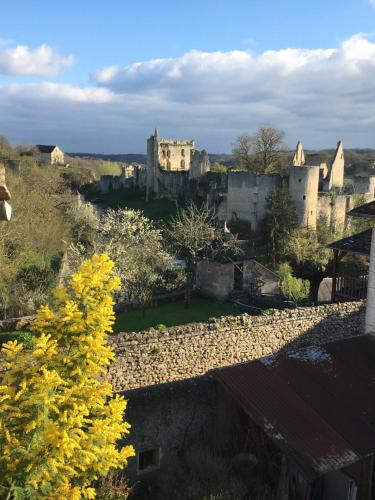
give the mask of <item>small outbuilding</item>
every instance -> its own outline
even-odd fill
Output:
[[[35,146],[38,157],[41,162],[53,165],[60,165],[64,164],[64,154],[62,150],[56,145],[39,145],[41,144]]]
[[[279,498],[299,498],[307,500],[370,500],[372,496],[375,444],[375,336],[365,335],[318,346],[314,346],[294,351],[287,351],[253,361],[213,370],[212,375],[249,421],[259,429],[280,451],[284,458],[280,477],[284,484],[279,486],[285,495]],[[253,449],[255,455],[261,456],[261,450]]]
[[[202,294],[220,301],[226,300],[235,292],[247,292],[251,294],[280,294],[280,288],[279,290],[280,279],[278,275],[255,260],[253,251],[246,240],[241,243],[241,253],[235,254],[226,252],[213,259],[207,258],[201,260],[197,266],[197,287]]]

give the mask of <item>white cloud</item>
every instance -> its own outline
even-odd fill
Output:
[[[36,101],[66,101],[72,103],[78,102],[85,103],[93,103],[98,104],[107,103],[116,100],[118,97],[109,90],[104,88],[81,87],[68,84],[64,84],[47,82],[42,83],[12,84],[3,89],[4,93],[13,98],[21,97],[24,99],[30,99]]]
[[[230,151],[234,138],[241,132],[254,130],[259,123],[272,123],[285,130],[287,141],[292,145],[301,137],[306,147],[333,147],[338,139],[344,139],[344,144],[358,147],[375,146],[375,45],[363,34],[356,34],[336,47],[325,49],[306,49],[290,48],[266,51],[258,55],[245,51],[213,52],[191,51],[177,58],[157,59],[136,63],[128,67],[112,66],[97,71],[92,77],[93,86],[82,87],[65,84],[49,83],[15,84],[0,88],[0,133],[8,133],[12,140],[22,142],[57,142],[68,150],[120,152],[145,152],[146,138],[156,126],[160,126],[162,136],[196,138],[197,146],[213,151]]]
[[[19,45],[15,47],[3,48],[0,52],[0,74],[15,75],[37,76],[46,77],[54,77],[61,73],[66,68],[70,66],[74,63],[74,59],[72,55],[64,55],[60,54],[47,44],[44,44],[33,50],[25,45]],[[9,41],[3,40],[0,44],[0,48],[8,45]]]

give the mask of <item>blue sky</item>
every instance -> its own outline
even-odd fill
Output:
[[[162,136],[195,138],[199,146],[213,152],[229,152],[236,135],[245,131],[252,132],[259,123],[271,123],[285,130],[287,142],[292,145],[301,137],[307,147],[334,147],[336,140],[342,138],[347,146],[375,147],[375,91],[373,83],[375,74],[375,6],[368,0],[317,0],[307,2],[290,0],[257,0],[127,1],[66,0],[62,2],[20,0],[3,4],[0,20],[0,133],[7,134],[13,143],[55,142],[68,151],[117,152],[144,152],[146,139],[156,125],[160,127]]]

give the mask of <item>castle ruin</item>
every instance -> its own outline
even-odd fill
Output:
[[[328,165],[325,161],[318,164],[309,164],[301,142],[299,140],[289,171],[289,175],[286,179],[279,174],[263,174],[259,175],[248,171],[230,171],[228,175],[228,194],[225,211],[227,220],[242,220],[251,224],[252,229],[256,230],[266,214],[267,198],[269,194],[283,182],[288,181],[289,192],[295,206],[300,225],[315,230],[318,219],[323,217],[331,227],[336,228],[345,223],[346,212],[354,206],[354,195],[345,193],[344,188],[344,169],[345,163],[343,145],[339,140],[332,162]],[[375,178],[371,176],[366,178],[355,179],[354,190],[356,194],[361,194],[368,201],[374,199],[375,191]]]
[[[205,150],[199,151],[195,149],[195,140],[187,140],[160,139],[158,129],[155,129],[155,133],[147,140],[147,173],[146,198],[154,197],[157,198],[163,197],[175,199],[185,194],[190,179],[197,179],[210,170],[208,155]]]

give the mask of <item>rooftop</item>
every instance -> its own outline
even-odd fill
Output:
[[[330,471],[338,470],[373,454],[375,450],[375,336],[365,335],[305,349],[280,353],[254,361],[223,368],[216,369],[211,372],[212,376],[224,386],[247,414],[264,432],[300,466],[307,480],[312,480]]]
[[[35,145],[36,149],[41,153],[51,153],[56,147],[56,145]]]
[[[359,206],[355,208],[348,212],[349,217],[350,216],[355,216],[359,217],[374,218],[375,216],[375,200],[374,200],[367,203]]]
[[[329,248],[340,251],[359,255],[370,256],[372,230],[371,228],[366,230],[348,237],[342,239],[334,242],[328,245]]]

